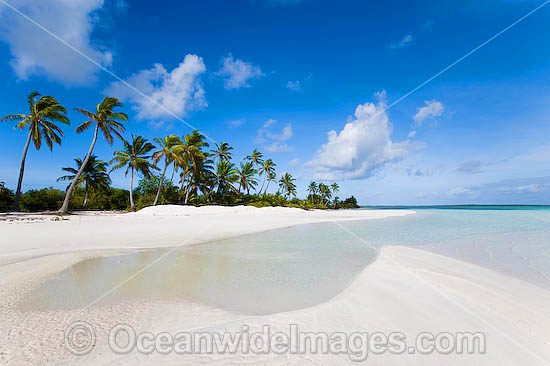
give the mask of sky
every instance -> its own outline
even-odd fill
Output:
[[[171,134],[181,136],[199,128],[210,144],[226,142],[233,146],[236,163],[257,148],[276,162],[278,174],[289,172],[297,179],[298,195],[304,198],[309,181],[340,184],[339,198],[353,195],[364,205],[402,205],[487,203],[550,204],[550,4],[541,7],[510,28],[506,28],[546,2],[539,0],[433,1],[380,1],[277,0],[189,1],[91,0],[0,0],[0,116],[27,112],[27,95],[33,91],[56,97],[68,110],[71,125],[63,127],[65,134],[62,145],[37,151],[30,145],[22,190],[53,186],[64,190],[65,184],[56,182],[62,167],[75,165],[73,159],[85,156],[92,138],[92,130],[76,135],[74,129],[86,119],[73,108],[92,110],[106,95],[120,98],[129,117],[126,136],[138,134],[150,139]],[[7,121],[0,124],[2,151],[0,180],[14,190],[26,134]],[[112,146],[100,139],[93,153],[107,162],[122,145],[118,140]],[[114,186],[128,189],[129,181],[121,170],[111,173]]]

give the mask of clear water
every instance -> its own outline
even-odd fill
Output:
[[[187,300],[246,314],[266,314],[310,306],[329,299],[344,290],[362,270],[376,259],[377,251],[370,247],[379,248],[385,245],[402,245],[418,247],[488,267],[550,289],[550,210],[459,210],[423,209],[413,215],[379,220],[351,221],[340,223],[368,243],[367,245],[332,223],[296,226],[292,228],[276,230],[178,249],[100,301],[100,304],[124,301],[153,299],[170,300]],[[52,277],[20,303],[20,310],[48,310],[84,307],[167,252],[163,249],[114,257],[96,258],[83,261]]]
[[[97,303],[100,304],[137,300],[186,300],[247,314],[266,314],[306,307],[328,300],[346,288],[361,271],[377,257],[377,252],[352,238],[342,236],[340,232],[316,225],[302,225],[285,229],[271,231],[177,249]],[[31,292],[19,305],[20,310],[53,310],[85,307],[166,253],[168,248],[120,256],[91,258],[78,263],[49,279],[35,291]]]

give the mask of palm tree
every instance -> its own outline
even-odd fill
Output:
[[[146,178],[150,178],[152,175],[151,169],[158,169],[155,165],[150,163],[149,160],[151,157],[148,153],[155,148],[154,145],[149,142],[141,136],[132,135],[132,142],[131,144],[124,140],[124,148],[125,149],[113,152],[114,157],[110,162],[111,165],[115,161],[118,163],[112,167],[111,171],[124,167],[126,167],[125,176],[127,176],[129,170],[131,171],[130,190],[130,202],[131,210],[135,211],[135,206],[133,198],[133,186],[134,172],[141,173]]]
[[[308,189],[308,191],[310,195],[311,201],[313,204],[314,202],[314,196],[316,195],[318,187],[317,188],[317,183],[314,181],[313,181],[309,184]]]
[[[153,153],[152,158],[156,165],[160,159],[164,156],[165,163],[163,171],[159,182],[159,186],[156,195],[153,205],[155,206],[158,201],[162,187],[166,171],[169,165],[176,161],[179,158],[182,147],[182,143],[178,136],[170,135],[163,138],[156,138],[153,140],[159,144],[160,148]]]
[[[29,114],[16,114],[3,117],[0,121],[18,121],[15,127],[23,130],[28,124],[29,128],[28,135],[21,159],[19,177],[13,207],[14,211],[20,211],[19,205],[26,157],[31,140],[31,138],[37,151],[40,150],[42,139],[43,137],[51,151],[53,148],[53,143],[61,144],[61,139],[64,135],[62,130],[54,123],[57,121],[69,125],[69,121],[65,114],[66,110],[54,97],[48,96],[43,96],[36,100],[40,93],[33,92],[28,96]]]
[[[227,193],[228,189],[230,189],[235,192],[237,192],[236,188],[230,183],[236,183],[239,179],[238,171],[235,167],[233,163],[231,163],[227,160],[222,160],[217,164],[217,168],[215,174],[217,186],[218,186],[217,193],[223,195]]]
[[[296,196],[296,186],[294,182],[295,180],[290,173],[286,173],[280,178],[279,182],[279,186],[284,197],[287,198],[291,195]]]
[[[181,176],[181,186],[180,191],[185,193],[185,204],[187,204],[189,196],[192,190],[198,189],[198,184],[191,184],[200,182],[201,174],[205,168],[205,164],[204,163],[208,154],[202,151],[203,148],[206,148],[210,145],[204,140],[205,136],[201,134],[198,130],[194,130],[191,134],[183,136],[182,145],[177,149],[180,153],[180,158],[174,162],[183,170]]]
[[[114,139],[112,133],[122,140],[124,140],[121,134],[125,131],[123,124],[118,121],[128,121],[127,115],[120,112],[114,112],[113,109],[117,107],[122,107],[122,103],[118,99],[111,97],[105,97],[103,101],[96,106],[96,112],[94,113],[78,108],[76,110],[89,118],[89,120],[78,126],[75,132],[80,133],[87,130],[95,122],[95,126],[93,139],[82,165],[77,173],[68,189],[62,206],[58,212],[61,213],[66,213],[68,210],[69,201],[73,191],[76,186],[81,174],[89,159],[93,151],[98,135],[100,129],[104,137],[111,146]]]
[[[320,194],[321,198],[321,203],[324,204],[325,204],[325,199],[326,199],[328,203],[329,198],[330,200],[331,194],[330,187],[322,183],[321,182],[318,186],[318,190]]]
[[[246,159],[251,161],[255,166],[259,167],[263,162],[263,154],[256,149],[255,148],[252,154],[252,155],[247,156]]]
[[[80,176],[75,187],[85,186],[85,195],[82,208],[85,208],[87,204],[89,195],[89,190],[108,189],[111,183],[111,180],[107,172],[107,168],[109,164],[101,160],[97,160],[97,156],[91,155]],[[78,173],[82,165],[82,161],[79,157],[73,160],[75,160],[77,168],[67,167],[61,169],[64,171],[70,173],[57,179],[57,181],[72,181]]]
[[[335,181],[331,186],[332,194],[335,195],[335,194],[339,192],[339,186]],[[336,201],[337,197],[335,196],[334,196],[335,202],[334,200],[334,205],[336,205]]]
[[[244,163],[244,165],[241,161],[240,165],[241,169],[238,171],[239,179],[239,194],[242,187],[249,195],[251,187],[252,189],[257,185],[257,181],[254,177],[256,172],[252,162],[248,162]]]
[[[212,155],[218,158],[220,162],[223,160],[227,160],[227,161],[231,160],[232,154],[230,151],[233,150],[233,147],[229,146],[230,145],[226,142],[222,142],[221,145],[216,144],[216,149],[212,151]]]
[[[275,172],[275,168],[276,164],[271,160],[273,159],[268,159],[262,163],[258,170],[260,176],[264,175],[264,179],[261,187],[259,191],[259,194],[261,194],[263,188],[267,178],[274,174]]]

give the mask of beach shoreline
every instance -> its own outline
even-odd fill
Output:
[[[117,323],[131,324],[136,330],[155,332],[200,328],[238,330],[244,323],[256,329],[266,324],[283,331],[290,324],[298,324],[303,331],[400,331],[412,336],[421,332],[482,331],[490,340],[488,353],[484,355],[383,355],[369,358],[371,364],[398,365],[404,362],[413,365],[460,365],[475,362],[482,365],[516,365],[528,358],[533,365],[544,364],[543,360],[550,360],[550,312],[546,306],[550,301],[550,292],[524,282],[487,269],[422,250],[398,246],[383,247],[377,260],[365,268],[349,287],[328,301],[308,308],[262,316],[246,316],[187,302],[139,302],[95,306],[89,309],[46,312],[19,312],[14,306],[25,291],[30,291],[44,278],[85,258],[158,248],[183,246],[297,225],[352,220],[385,219],[414,213],[401,210],[366,210],[308,211],[286,208],[158,206],[135,213],[115,215],[76,215],[60,221],[49,220],[0,222],[4,234],[0,252],[0,285],[2,289],[2,323],[10,332],[2,333],[0,359],[6,364],[74,364],[93,365],[116,361],[123,365],[181,361],[181,355],[141,354],[134,352],[121,356],[108,351],[106,343],[108,330]],[[192,364],[208,363],[229,364],[237,360],[255,363],[289,363],[344,364],[353,363],[349,358],[338,355],[309,354],[285,355],[264,354],[206,355],[186,355],[185,362]],[[74,320],[85,321],[93,325],[97,332],[98,344],[94,350],[85,356],[74,356],[63,347],[63,330]]]

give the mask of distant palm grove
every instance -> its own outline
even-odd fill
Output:
[[[339,190],[338,184],[309,183],[307,199],[303,200],[296,198],[297,190],[294,179],[290,173],[277,174],[275,163],[256,149],[237,165],[233,162],[232,147],[226,142],[210,146],[203,135],[197,130],[181,137],[171,135],[149,141],[143,137],[132,134],[128,140],[124,138],[127,115],[117,110],[123,105],[115,98],[107,97],[92,111],[76,108],[87,119],[75,129],[77,134],[93,129],[93,135],[84,159],[74,158],[75,166],[62,168],[65,175],[59,176],[58,181],[68,181],[68,186],[64,192],[53,188],[21,192],[27,153],[31,142],[38,151],[44,141],[51,151],[55,144],[60,145],[64,134],[59,124],[70,125],[65,109],[54,97],[46,96],[33,92],[28,97],[29,110],[25,113],[5,116],[0,121],[14,121],[17,129],[28,130],[22,155],[17,185],[15,193],[0,183],[0,211],[39,211],[46,210],[65,213],[72,209],[134,210],[148,206],[160,204],[188,204],[195,205],[218,204],[225,205],[284,206],[306,208],[353,208],[358,207],[354,196],[342,201],[335,195]],[[93,151],[100,134],[111,146],[116,139],[122,140],[122,149],[115,151],[109,161],[100,160]],[[123,169],[128,181],[128,190],[111,187],[110,171]],[[275,194],[267,193],[270,186],[276,185],[278,189]]]

